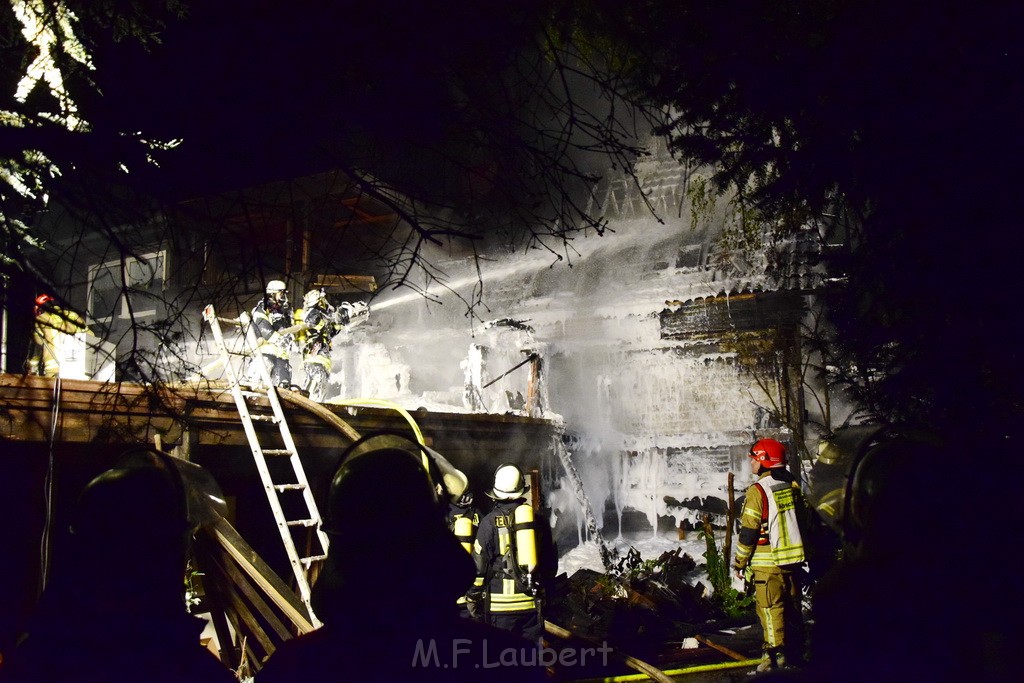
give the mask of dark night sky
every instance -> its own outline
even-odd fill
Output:
[[[447,101],[442,95],[444,72],[467,51],[512,35],[508,15],[491,2],[428,8],[390,0],[372,3],[314,2],[297,4],[222,0],[194,4],[186,21],[172,21],[162,35],[164,43],[147,52],[127,42],[97,56],[97,77],[104,94],[104,116],[125,130],[141,130],[159,139],[184,138],[184,146],[162,158],[161,186],[185,194],[201,190],[221,189],[330,168],[345,137],[342,124],[372,136],[387,130],[387,138],[431,140],[442,135]]]

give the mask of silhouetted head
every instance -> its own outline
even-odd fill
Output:
[[[912,554],[917,552],[915,544],[907,540],[912,528],[923,523],[921,515],[928,513],[922,508],[923,501],[932,501],[950,492],[941,480],[947,477],[954,462],[945,448],[934,436],[922,434],[906,434],[887,439],[870,449],[856,465],[852,473],[846,502],[847,510],[843,516],[844,540],[849,546],[857,546],[860,553],[892,555],[904,550]],[[948,528],[948,521],[939,522]]]
[[[323,612],[347,607],[380,609],[381,604],[393,601],[404,605],[403,609],[453,606],[456,598],[469,588],[475,574],[471,560],[448,529],[445,519],[448,501],[446,495],[440,494],[429,471],[431,460],[419,446],[407,440],[382,439],[350,450],[332,479],[323,526],[330,539],[329,557],[323,574],[316,585],[315,610],[324,619]]]
[[[71,527],[75,556],[75,571],[81,575],[83,590],[103,592],[106,588],[128,600],[167,599],[183,596],[183,578],[190,528],[183,485],[175,468],[154,451],[143,448],[128,451],[117,465],[94,478],[80,494]]]

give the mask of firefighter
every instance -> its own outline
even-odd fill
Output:
[[[479,512],[474,505],[473,494],[463,486],[461,495],[452,495],[450,499],[447,514],[447,522],[449,530],[453,533],[463,548],[472,556],[473,545],[480,522]],[[476,611],[476,603],[469,602],[464,594],[457,599],[460,616],[476,618],[478,615]],[[483,589],[483,577],[477,576],[474,582],[474,588]],[[457,484],[453,485],[448,482],[449,475],[445,475],[446,486],[447,490],[458,490]]]
[[[295,312],[296,321],[304,324],[305,328],[299,335],[303,358],[304,381],[302,389],[313,401],[322,402],[325,398],[332,366],[331,353],[331,339],[343,329],[344,321],[343,313],[328,302],[324,290],[319,288],[310,290],[305,294],[302,308]]]
[[[257,334],[259,349],[270,370],[271,378],[275,386],[287,388],[291,386],[291,377],[290,352],[295,338],[290,334],[281,335],[281,331],[291,327],[293,315],[288,300],[285,283],[280,280],[272,280],[266,286],[265,295],[250,313]]]
[[[802,535],[804,504],[799,484],[786,468],[786,447],[775,439],[761,439],[751,447],[749,454],[752,472],[759,479],[747,489],[742,511],[734,569],[739,577],[743,578],[748,567],[753,582],[756,610],[763,629],[763,656],[757,671],[781,668],[787,664],[799,664],[803,658],[803,622],[801,612],[801,585],[800,578],[805,557]]]
[[[537,540],[532,506],[524,499],[528,487],[521,469],[513,464],[502,464],[495,471],[493,489],[486,494],[495,501],[493,509],[481,520],[474,546],[473,555],[477,571],[477,584],[483,587],[484,611],[489,622],[539,644],[543,631],[540,615],[539,584],[537,580]],[[477,595],[471,595],[471,600],[478,601]]]
[[[60,373],[60,355],[61,335],[72,335],[86,330],[86,325],[82,317],[73,311],[64,309],[57,305],[52,296],[44,293],[35,298],[35,325],[33,333],[33,351],[26,363],[26,371],[48,377],[57,377]]]
[[[230,670],[198,643],[204,622],[185,611],[183,576],[195,525],[189,519],[188,493],[171,457],[147,447],[131,447],[113,468],[98,475],[83,489],[73,510],[72,524],[64,538],[63,562],[56,562],[19,643],[0,669],[0,679],[5,683],[132,681],[188,681],[192,683],[230,683],[237,680]]]
[[[444,525],[448,499],[437,496],[436,477],[428,474],[420,445],[388,434],[370,434],[357,441],[343,454],[328,491],[323,528],[331,539],[327,558],[312,593],[313,609],[324,625],[318,629],[287,640],[275,649],[258,675],[261,683],[343,680],[378,681],[522,682],[546,680],[545,667],[523,657],[506,660],[507,653],[526,652],[531,644],[500,629],[455,615],[454,601],[473,582],[473,562]]]

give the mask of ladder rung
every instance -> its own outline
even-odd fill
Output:
[[[286,522],[287,526],[295,526],[312,527],[316,525],[316,520],[312,519],[303,519],[301,520],[292,520]]]
[[[309,557],[301,558],[302,564],[308,567],[315,562],[325,560],[327,557],[326,553],[325,555],[318,555]]]
[[[291,484],[275,485],[274,488],[279,491],[294,490],[301,490],[306,488],[305,485],[296,483],[297,484]]]
[[[264,422],[277,422],[277,418],[275,416],[267,415],[256,415],[250,414],[249,418],[253,421]]]
[[[292,455],[295,453],[288,449],[284,448],[282,449],[262,449],[262,453],[265,455],[277,456],[286,455]]]
[[[241,395],[246,398],[267,398],[267,394],[259,392],[241,389],[240,390]]]

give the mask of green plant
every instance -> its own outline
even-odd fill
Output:
[[[196,569],[191,560],[189,560],[186,566],[186,570],[184,576],[185,600],[187,609],[191,609],[199,605],[202,601],[200,585],[201,578],[204,574]]]
[[[753,596],[736,590],[731,584],[729,557],[725,557],[718,549],[714,535],[714,531],[709,521],[705,519],[699,532],[699,536],[705,541],[706,549],[703,555],[706,561],[708,580],[714,590],[713,594],[710,598],[711,602],[719,607],[730,617],[740,616],[749,612],[755,602]]]

